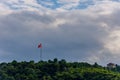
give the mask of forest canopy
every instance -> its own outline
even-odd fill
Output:
[[[67,62],[66,60],[62,59],[63,60],[58,60],[56,57],[55,59],[46,61],[42,61],[36,62],[32,61],[26,62],[27,61],[18,62],[15,60],[11,62],[7,63],[0,63],[0,80],[120,80],[120,66],[117,65],[116,68],[110,70],[106,67],[103,67],[97,64],[98,63],[92,64],[91,64],[84,62]]]

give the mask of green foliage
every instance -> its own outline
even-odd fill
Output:
[[[56,57],[54,60],[42,61],[35,63],[34,61],[26,62],[27,61],[19,62],[15,61],[15,60],[10,63],[1,63],[0,66],[0,80],[120,80],[120,66],[116,65],[118,66],[116,68],[111,70],[111,71],[101,66],[96,63],[92,65],[87,63],[79,62],[67,62],[63,59],[59,61],[58,60]]]

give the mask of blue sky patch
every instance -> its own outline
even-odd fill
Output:
[[[57,0],[37,0],[38,3],[43,6],[51,9],[56,9],[68,4],[71,4],[69,3],[59,3],[59,1]],[[79,2],[79,5],[74,6],[69,9],[82,9],[86,8],[90,5],[93,5],[94,4],[92,0],[87,0],[89,1],[83,1],[85,2],[81,1],[83,2]]]

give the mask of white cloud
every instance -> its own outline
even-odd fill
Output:
[[[0,3],[0,11],[1,11],[0,15],[4,15],[8,14],[12,12],[12,10],[11,10],[5,5]]]
[[[120,56],[120,52],[119,54],[120,50],[120,44],[119,46],[120,40],[120,30],[118,29],[116,30],[112,30],[106,40],[105,43],[104,47],[108,49],[114,56],[115,53],[115,56]]]
[[[120,7],[120,3],[119,2],[107,1],[97,1],[96,0],[95,5],[89,7],[89,9],[93,10],[94,11],[98,14],[103,15],[107,15],[111,14],[115,11],[119,9],[120,9],[119,5]]]
[[[62,4],[65,4],[61,7],[60,8],[64,9],[68,9],[76,7],[79,5],[79,0],[59,0],[58,2]]]
[[[77,3],[81,0],[58,0],[59,2],[64,3]]]

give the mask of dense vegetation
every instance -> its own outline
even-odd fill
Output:
[[[36,63],[33,61],[28,62],[24,61],[25,62],[19,62],[15,61],[15,60],[9,63],[1,63],[0,66],[0,80],[120,80],[120,75],[119,70],[120,72],[120,68],[118,65],[116,69],[113,69],[113,71],[107,69],[107,68],[100,66],[96,63],[92,65],[87,63],[77,62],[67,62],[64,60],[57,61],[59,60],[55,59],[53,59],[55,60],[41,61]]]

